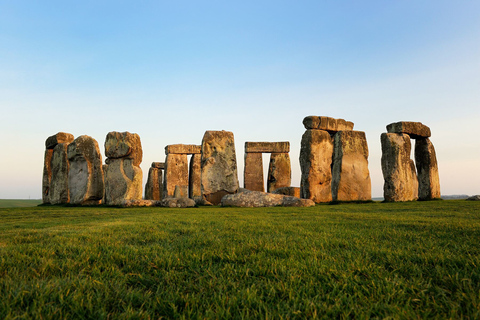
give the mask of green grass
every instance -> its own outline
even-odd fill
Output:
[[[465,201],[434,201],[428,202],[321,205],[311,208],[255,208],[249,209],[209,207],[186,209],[148,208],[121,208],[44,207],[0,209],[0,319],[81,319],[236,318],[284,319],[307,318],[392,318],[396,319],[427,318],[480,319],[480,203]]]
[[[33,207],[38,205],[42,203],[42,200],[18,199],[0,199],[0,208],[4,208],[23,207]]]

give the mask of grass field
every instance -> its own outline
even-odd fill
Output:
[[[4,208],[23,207],[32,207],[37,206],[42,203],[42,200],[36,200],[16,199],[0,199],[0,208]]]
[[[41,207],[0,209],[0,319],[72,319],[245,318],[277,319],[314,318],[454,318],[480,319],[480,203],[465,201],[434,201],[427,202],[320,205],[310,208],[254,208],[250,209],[206,207],[188,209],[142,208]]]

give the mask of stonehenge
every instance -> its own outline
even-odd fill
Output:
[[[403,121],[386,125],[387,133],[382,133],[381,137],[382,151],[382,157],[381,161],[384,180],[384,197],[385,201],[393,202],[398,201],[429,200],[437,199],[441,196],[437,161],[434,147],[430,140],[431,132],[430,128],[419,122],[407,122]],[[411,149],[411,139],[415,139],[414,160],[410,159]]]
[[[253,191],[264,192],[263,166],[262,153],[271,153],[270,158],[267,183],[267,191],[270,193],[277,189],[290,186],[291,182],[291,167],[289,154],[290,148],[290,142],[245,142],[245,154],[244,177],[244,188]]]
[[[104,145],[106,161],[104,165],[97,140],[84,134],[75,139],[72,134],[61,132],[46,138],[42,184],[42,200],[43,204],[106,205],[129,207],[135,206],[190,207],[197,205],[213,205],[250,207],[273,206],[311,206],[316,204],[340,201],[371,201],[371,184],[368,162],[369,151],[365,132],[353,130],[354,122],[322,116],[308,116],[303,119],[305,131],[301,139],[299,160],[301,173],[300,187],[291,186],[290,142],[245,142],[244,157],[244,190],[239,187],[235,146],[233,133],[228,131],[206,131],[200,144],[173,144],[165,146],[165,162],[151,162],[143,198],[142,193],[143,172],[140,167],[143,157],[143,152],[140,137],[137,133],[111,131],[107,134]],[[381,134],[381,167],[384,179],[384,198],[386,202],[399,201],[431,200],[440,198],[440,186],[437,161],[434,146],[430,140],[431,130],[420,122],[403,122],[387,124],[387,132]],[[270,153],[266,190],[263,168],[263,153]],[[410,159],[412,148],[411,138],[415,140],[414,160]]]
[[[304,118],[303,123],[306,130],[302,137],[300,154],[301,180],[300,193],[302,198],[310,199],[317,203],[336,201],[366,201],[371,200],[371,183],[368,165],[368,148],[365,133],[361,131],[353,131],[353,122],[321,116],[309,116]]]

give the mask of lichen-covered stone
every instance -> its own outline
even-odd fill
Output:
[[[118,159],[107,159],[107,165],[105,171],[105,204],[110,205],[121,205],[126,200],[138,200],[142,199],[142,186],[143,174],[141,168],[134,165],[134,159],[124,158]]]
[[[335,133],[339,131],[348,131],[353,130],[354,124],[353,122],[347,121],[343,119],[335,119],[330,117],[320,116],[308,116],[304,118],[303,123],[307,130],[322,130],[327,131],[330,133]]]
[[[68,143],[59,143],[54,147],[52,155],[51,164],[51,172],[52,172],[50,185],[50,189],[49,196],[51,204],[64,204],[69,202],[70,198],[68,186],[68,176],[69,164],[67,154]]]
[[[332,179],[331,167],[333,151],[333,143],[329,133],[322,130],[306,130],[302,137],[300,154],[301,178],[301,197],[305,199],[310,199],[317,203],[328,202],[332,201],[331,183]]]
[[[267,207],[278,206],[301,207],[308,207],[316,205],[312,200],[298,198],[290,196],[254,191],[246,190],[239,193],[226,195],[222,198],[221,203],[222,206],[242,207]]]
[[[411,138],[415,139],[420,138],[427,138],[431,136],[431,131],[428,126],[424,125],[420,122],[409,122],[404,121],[400,122],[392,123],[386,126],[388,133],[401,133],[408,134]]]
[[[167,155],[165,161],[164,184],[164,198],[174,196],[175,188],[177,186],[184,186],[188,189],[188,161],[187,154],[171,154],[173,153]],[[188,197],[188,190],[187,195]]]
[[[365,133],[360,131],[341,131],[334,135],[334,148],[332,174],[332,197],[333,201],[364,201],[371,200],[371,181],[368,166],[368,147]]]
[[[200,154],[201,152],[201,146],[199,145],[191,145],[179,144],[176,144],[172,145],[168,145],[165,147],[165,151],[166,155],[171,154]]]
[[[265,190],[264,184],[263,169],[263,164],[262,153],[245,153],[244,170],[244,188],[253,191],[259,191],[264,192]]]
[[[290,151],[290,143],[288,142],[245,142],[245,153],[289,153]]]
[[[164,162],[152,162],[151,167],[153,168],[160,169],[164,169],[165,167],[165,166]]]
[[[47,138],[45,142],[46,148],[47,149],[53,149],[57,144],[62,143],[70,144],[74,139],[74,137],[72,134],[63,132],[58,132],[58,133]]]
[[[201,177],[202,181],[202,195],[204,199],[213,204],[219,204],[223,195],[236,193],[239,188],[236,157],[234,140],[234,136],[232,132],[224,131],[206,131],[202,140],[202,158],[201,163],[202,173]]]
[[[201,192],[201,154],[193,154],[191,157],[189,167],[189,180],[188,197],[195,200],[201,198],[202,193]]]
[[[414,162],[410,159],[411,147],[410,137],[406,134],[390,133],[384,133],[381,135],[382,155],[381,161],[384,180],[384,199],[391,202],[402,201],[412,201],[418,199],[418,182]]]
[[[161,169],[153,165],[155,161],[149,169],[149,171],[146,185],[145,186],[145,200],[161,200],[163,196],[163,173]]]
[[[141,142],[139,135],[135,133],[123,132],[109,132],[106,137],[105,144],[105,156],[110,159],[117,159],[121,158],[128,159],[133,159],[133,165],[137,166],[141,165],[143,154]]]
[[[100,204],[104,194],[104,179],[102,167],[102,162],[100,150],[97,141],[88,135],[83,135],[76,138],[72,143],[68,145],[67,155],[70,166],[68,176],[68,182],[70,194],[70,203],[82,205],[91,205]]]
[[[300,198],[301,196],[299,187],[283,187],[275,190],[271,193],[277,194],[286,195],[295,197]]]
[[[291,165],[290,158],[288,153],[271,153],[270,161],[269,166],[267,184],[267,191],[272,192],[278,188],[287,187],[291,186]]]
[[[189,198],[166,198],[160,201],[160,207],[179,208],[190,208],[195,206],[196,204],[194,200]]]
[[[434,147],[429,138],[417,138],[415,145],[415,159],[419,185],[418,194],[419,200],[427,200],[438,199],[441,197],[439,177],[438,166]]]

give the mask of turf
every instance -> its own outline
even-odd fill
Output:
[[[36,200],[16,199],[0,199],[0,208],[24,207],[31,207],[36,206],[42,203],[42,200]]]
[[[0,319],[7,319],[81,319],[236,318],[286,319],[305,318],[466,318],[475,319],[480,317],[480,203],[464,201],[434,201],[427,202],[321,205],[311,208],[256,208],[248,209],[207,207],[187,209],[149,208],[119,208],[41,207],[0,209]]]

